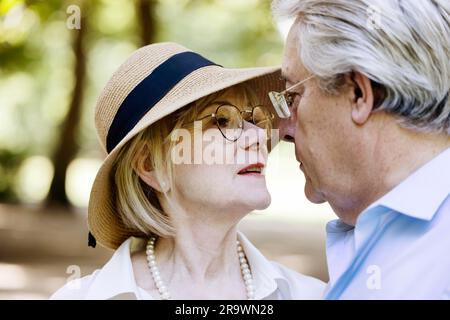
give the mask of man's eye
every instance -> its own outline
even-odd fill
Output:
[[[286,101],[288,105],[288,107],[291,107],[295,99],[296,95],[295,93],[287,93],[286,97]]]
[[[302,93],[294,92],[290,92],[286,94],[286,101],[288,105],[288,107],[292,107],[292,106],[294,102],[297,97],[301,98],[303,94]]]

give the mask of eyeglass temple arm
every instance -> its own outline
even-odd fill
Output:
[[[315,76],[313,75],[310,76],[303,80],[295,84],[281,92],[280,94],[284,95],[285,94],[295,88],[299,86],[309,80],[313,78]]]

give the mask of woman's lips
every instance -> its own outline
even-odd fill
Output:
[[[251,176],[257,177],[261,177],[265,176],[261,173],[242,173],[244,174],[240,174],[238,175],[245,176]]]
[[[264,164],[260,163],[256,163],[245,167],[238,172],[238,175],[251,176],[263,176],[263,174]]]

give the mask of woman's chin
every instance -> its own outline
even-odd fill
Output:
[[[248,195],[245,200],[246,200],[246,204],[249,209],[249,210],[253,211],[254,210],[263,210],[267,208],[268,208],[271,203],[271,197],[269,193],[267,191],[267,194],[263,195],[259,195],[256,197],[251,197],[251,195]]]
[[[263,204],[262,205],[255,208],[254,210],[262,210],[266,209],[270,206],[271,202],[270,198],[269,201],[267,201]]]

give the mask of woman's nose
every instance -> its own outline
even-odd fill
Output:
[[[259,151],[263,147],[267,145],[267,134],[266,130],[259,127],[250,122],[244,121],[244,125],[242,135],[238,141],[241,148],[245,150],[254,150]]]

